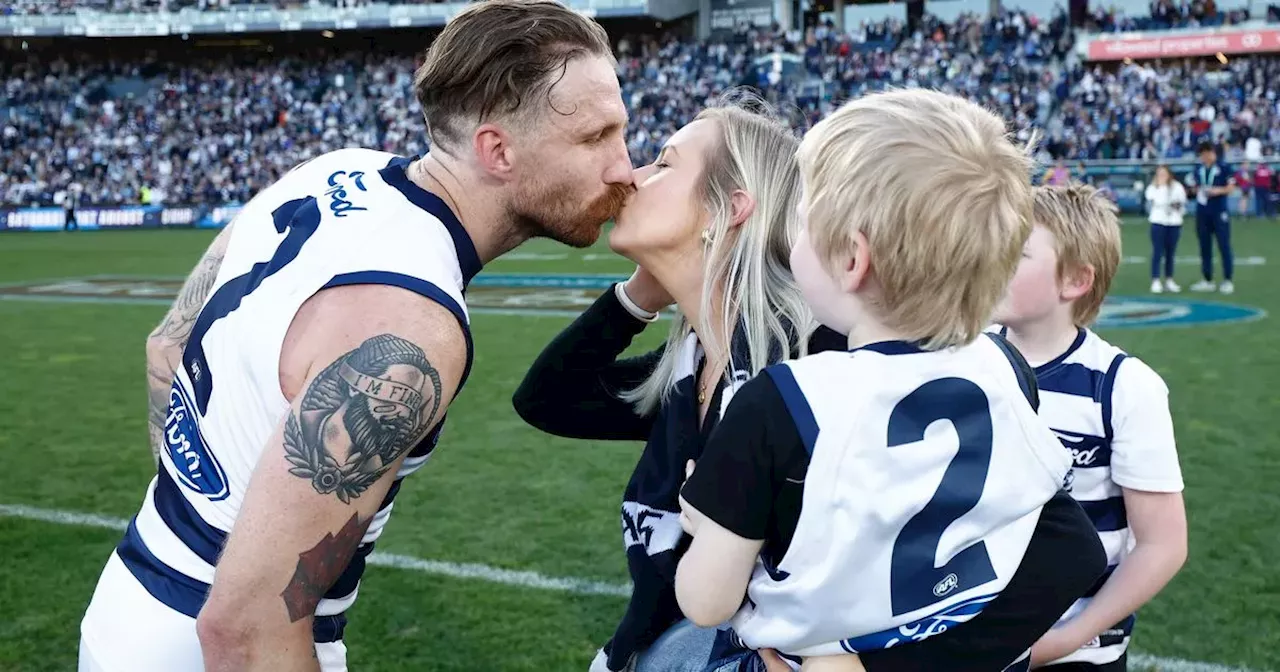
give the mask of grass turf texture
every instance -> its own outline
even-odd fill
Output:
[[[1280,554],[1273,518],[1280,507],[1280,462],[1270,420],[1280,410],[1278,320],[1269,318],[1254,322],[1184,328],[1103,330],[1104,336],[1150,363],[1168,381],[1187,489],[1192,557],[1173,584],[1140,614],[1135,648],[1147,654],[1265,669],[1280,669],[1280,577],[1266,564]],[[568,322],[565,318],[475,315],[473,321],[477,355],[472,380],[454,408],[433,463],[413,477],[397,501],[396,515],[377,550],[433,559],[619,582],[626,578],[616,510],[640,445],[550,438],[525,426],[510,409],[510,394],[541,347]],[[146,444],[143,339],[164,312],[157,306],[0,301],[0,503],[131,517],[153,472]],[[368,570],[347,634],[352,670],[585,670],[595,648],[607,639],[625,604],[621,598],[552,592],[375,567]],[[0,589],[7,617],[0,619],[0,670],[67,670],[75,667],[79,620],[104,560],[120,537],[113,531],[0,517]],[[206,231],[131,231],[0,235],[0,283],[106,274],[176,277],[186,273],[214,234]],[[627,273],[631,267],[603,247],[573,251],[546,241],[533,241],[486,271],[522,273]],[[1239,267],[1234,302],[1280,313],[1280,286],[1267,265]],[[1237,253],[1280,262],[1280,225],[1239,221],[1234,231]],[[1117,295],[1144,296],[1149,283],[1145,264],[1125,264],[1112,292]],[[1146,225],[1125,226],[1126,257],[1149,255]],[[655,345],[666,329],[652,327],[637,346]],[[1185,288],[1195,279],[1198,269],[1182,264],[1178,275]],[[1189,235],[1180,245],[1182,255],[1196,254]],[[1182,295],[1216,302],[1224,297]]]

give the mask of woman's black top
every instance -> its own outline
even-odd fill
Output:
[[[514,406],[525,422],[548,433],[569,438],[646,441],[645,447],[624,494],[621,517],[629,569],[634,587],[627,610],[605,648],[610,669],[622,670],[634,654],[645,649],[683,617],[675,598],[674,579],[678,561],[691,540],[678,525],[678,499],[686,460],[696,460],[726,406],[723,400],[741,385],[744,374],[729,377],[734,383],[719,382],[701,426],[694,388],[702,361],[694,352],[684,352],[683,375],[668,399],[656,412],[642,417],[619,394],[645,381],[661,358],[662,349],[631,358],[619,358],[647,325],[628,313],[610,288],[540,353],[514,395]],[[1089,519],[1071,497],[1061,493],[1045,507],[1022,564],[1004,591],[973,620],[919,643],[859,654],[868,672],[926,670],[998,672],[1015,659],[1097,581],[1106,568],[1105,554]],[[809,340],[810,352],[847,348],[845,338],[823,327]],[[742,360],[735,346],[735,362]]]

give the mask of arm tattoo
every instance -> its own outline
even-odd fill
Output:
[[[291,623],[312,615],[323,596],[336,581],[349,564],[373,517],[361,521],[358,514],[354,514],[336,534],[328,533],[312,548],[299,554],[295,573],[281,594],[288,612]]]
[[[291,474],[310,480],[314,490],[323,495],[333,493],[345,504],[358,497],[380,477],[434,425],[441,402],[441,378],[420,347],[389,333],[367,339],[357,348],[341,356],[318,375],[305,392],[298,411],[287,416],[284,434],[284,447]]]
[[[152,361],[148,357],[149,435],[153,457],[158,460],[164,445],[164,426],[169,404],[169,397],[176,367],[204,301],[212,288],[225,253],[225,237],[220,233],[220,240],[213,245],[188,277],[174,303],[162,322],[149,336],[149,340],[158,345],[167,356],[161,361]]]

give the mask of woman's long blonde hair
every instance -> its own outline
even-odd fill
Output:
[[[720,316],[720,330],[711,329],[709,324],[700,325],[697,334],[709,360],[729,357],[735,328],[741,323],[747,348],[747,361],[728,362],[724,375],[731,376],[735,367],[744,367],[753,377],[771,363],[771,353],[787,358],[807,354],[807,340],[817,325],[788,267],[791,247],[799,232],[798,204],[800,183],[795,154],[800,142],[798,136],[761,98],[739,91],[731,91],[695,118],[713,120],[721,132],[717,148],[707,160],[699,195],[710,216],[711,241],[706,247],[700,311],[705,321]],[[673,323],[660,361],[652,375],[635,389],[624,391],[621,398],[634,403],[641,414],[656,412],[678,382],[677,362],[680,349],[693,327],[682,313]],[[733,192],[741,188],[755,198],[754,212],[738,227],[731,226]],[[713,306],[718,295],[722,303]]]

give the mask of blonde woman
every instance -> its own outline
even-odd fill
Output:
[[[792,276],[788,259],[798,232],[799,173],[794,156],[800,140],[785,124],[741,104],[727,103],[705,111],[671,137],[655,163],[635,170],[636,189],[609,236],[613,249],[640,265],[631,278],[607,291],[540,354],[514,396],[514,406],[524,420],[545,432],[570,438],[647,441],[623,498],[621,524],[629,569],[635,587],[625,614],[591,666],[592,671],[682,672],[787,665],[773,654],[742,649],[727,629],[695,627],[681,612],[674,593],[675,569],[690,541],[681,528],[678,498],[689,461],[696,461],[737,389],[768,365],[811,352],[845,349],[846,338],[815,323]],[[1087,586],[1057,594],[1064,581],[1045,570],[1044,557],[1069,557],[1079,537],[1069,524],[1038,527],[1027,571],[978,620],[922,644],[842,657],[823,661],[839,669],[878,671],[1000,669],[991,660],[1012,661],[1021,651],[1008,652],[1004,642],[1036,639]],[[672,303],[679,309],[664,346],[640,357],[620,358],[633,339]],[[778,506],[798,516],[803,485],[792,483],[777,496]],[[1093,534],[1084,518],[1083,539]],[[1027,617],[1043,610],[1048,620]],[[1038,633],[1017,632],[1041,624]]]
[[[1174,293],[1180,292],[1181,288],[1174,280],[1175,255],[1182,227],[1187,197],[1186,191],[1180,182],[1174,180],[1167,166],[1162,165],[1157,168],[1153,181],[1145,190],[1145,199],[1149,206],[1149,216],[1152,246],[1151,283],[1151,293],[1167,291]],[[1160,273],[1163,261],[1163,277]]]

